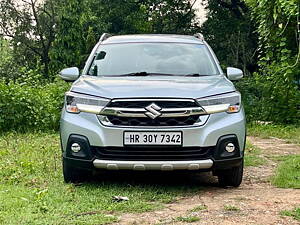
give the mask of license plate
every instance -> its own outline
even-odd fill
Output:
[[[124,145],[182,145],[182,132],[124,132]]]

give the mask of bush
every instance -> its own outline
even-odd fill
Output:
[[[261,91],[257,86],[254,79],[252,78],[244,78],[244,79],[236,83],[236,85],[237,89],[241,92],[242,96],[242,100],[246,115],[247,121],[263,120],[263,116],[261,114],[261,101],[260,103],[261,95]]]
[[[242,98],[246,114],[247,121],[256,121],[260,120],[265,121],[270,121],[281,124],[299,124],[300,120],[300,92],[296,83],[295,77],[293,73],[287,73],[292,70],[284,71],[281,69],[282,73],[278,75],[274,74],[278,71],[278,66],[274,66],[273,70],[274,76],[267,74],[254,74],[254,76],[243,80],[237,83],[237,88],[242,94]]]
[[[291,124],[295,123],[299,125],[300,117],[300,94],[299,87],[296,82],[299,82],[300,64],[299,58],[300,54],[299,36],[300,32],[299,27],[299,5],[298,1],[266,0],[247,0],[253,19],[256,23],[256,31],[259,37],[259,45],[257,49],[258,57],[259,74],[254,75],[254,88],[259,91],[259,97],[257,103],[260,114],[252,114],[262,119],[284,124],[288,123]]]
[[[5,131],[14,130],[18,131],[37,130],[57,130],[59,126],[60,111],[63,104],[64,95],[65,91],[69,88],[69,84],[61,80],[58,80],[52,83],[46,84],[31,82],[30,81],[34,79],[31,77],[23,83],[17,82],[13,82],[7,83],[0,80],[0,130]]]

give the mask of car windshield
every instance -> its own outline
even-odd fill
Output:
[[[169,43],[122,43],[120,44],[104,44],[100,45],[88,72],[89,75],[99,76],[142,75],[183,75],[200,76],[215,75],[220,74],[213,59],[209,51],[205,45],[201,44]]]

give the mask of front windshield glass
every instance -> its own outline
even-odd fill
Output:
[[[100,76],[114,76],[146,72],[147,74],[174,75],[189,75],[193,74],[206,75],[215,75],[219,74],[218,70],[212,58],[210,53],[205,45],[199,44],[171,43],[122,43],[120,44],[104,44],[100,46],[88,72],[89,75]]]

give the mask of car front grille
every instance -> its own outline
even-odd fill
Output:
[[[101,159],[114,160],[134,160],[153,161],[166,160],[164,161],[173,160],[195,160],[208,159],[213,153],[215,147],[157,147],[143,146],[141,147],[92,147],[92,151],[93,150],[97,158]]]
[[[172,99],[140,99],[136,100],[128,99],[123,99],[119,100],[114,100],[108,104],[105,108],[106,111],[102,114],[107,117],[105,119],[110,123],[105,125],[123,126],[136,127],[162,126],[160,127],[186,126],[190,126],[195,124],[200,121],[199,116],[204,113],[202,108],[192,99],[180,99],[176,100]],[[158,114],[155,118],[151,118],[145,114],[149,113],[146,108],[154,104],[156,108],[157,107],[155,112],[153,112]]]
[[[128,117],[108,116],[109,120],[112,124],[122,126],[189,126],[195,124],[199,117],[199,116],[195,115],[197,116],[180,117],[176,117],[170,118],[166,117],[162,118],[159,117],[155,119],[147,118],[136,118]]]

